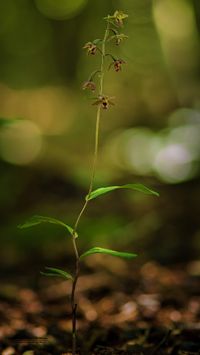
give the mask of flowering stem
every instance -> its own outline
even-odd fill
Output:
[[[79,254],[76,241],[76,232],[81,218],[86,209],[89,202],[89,198],[85,198],[85,201],[81,209],[75,222],[73,231],[72,240],[75,257],[76,261],[75,266],[75,273],[72,285],[71,298],[72,320],[72,355],[76,355],[76,339],[77,317],[77,304],[75,300],[76,288],[79,276],[80,270],[80,261]],[[87,196],[89,196],[93,189],[94,180],[95,176],[97,159],[98,155],[99,139],[99,132],[101,113],[101,108],[98,104],[96,119],[95,134],[95,141],[93,161],[92,167],[89,187]],[[99,77],[99,95],[100,97],[103,93],[104,69],[105,51],[106,43],[109,33],[109,22],[107,22],[107,25],[102,43],[102,46],[100,51],[101,55],[101,63],[100,70],[96,71],[95,73],[99,71],[100,72]]]
[[[103,91],[103,87],[104,73],[104,65],[105,53],[106,41],[109,34],[109,22],[107,22],[107,26],[105,32],[102,44],[102,50],[101,63],[101,67],[100,84],[100,88],[99,95],[102,95]]]

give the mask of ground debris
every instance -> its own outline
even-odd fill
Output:
[[[108,263],[101,265],[101,257],[97,263],[89,268],[91,272],[81,277],[77,296],[79,301],[78,314],[78,355],[96,355],[107,354],[124,355],[128,354],[143,355],[200,355],[200,290],[199,286],[200,276],[194,269],[195,264],[170,267],[165,267],[153,262],[148,262],[141,267],[137,266],[130,275],[129,271],[125,266],[119,276],[114,267],[110,273]],[[54,283],[52,279],[42,279],[37,287],[33,287],[27,272],[27,287],[21,286],[16,274],[13,280],[0,286],[0,354],[5,355],[61,355],[71,354],[71,333],[70,303],[66,301],[70,293],[69,283],[64,281]]]

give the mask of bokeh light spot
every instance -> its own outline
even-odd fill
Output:
[[[86,5],[87,1],[88,0],[72,0],[74,1],[68,0],[35,0],[36,5],[38,9],[41,13],[47,17],[52,19],[63,20],[70,18],[74,16]]]
[[[149,129],[141,128],[137,128],[139,129],[132,130],[132,134],[126,142],[125,146],[125,150],[126,162],[134,168],[139,174],[145,174],[149,173],[152,169],[152,160],[154,156],[156,147],[155,140],[154,141],[155,136],[153,132]]]
[[[42,137],[40,133],[38,126],[34,123],[30,121],[26,120],[16,120],[16,123],[6,126],[8,127],[3,128],[0,134],[0,154],[3,159],[8,162],[13,164],[22,165],[28,164],[37,158],[41,150],[42,146]]]
[[[179,144],[170,144],[165,146],[159,151],[157,155],[154,163],[154,167],[158,174],[162,179],[163,181],[168,182],[180,182],[186,179],[186,181],[192,170],[192,157],[189,151],[183,145]]]
[[[194,14],[192,7],[190,2],[185,0],[175,0],[171,1],[167,0],[164,0],[155,2],[154,11],[154,16],[156,24],[160,32],[166,36],[175,39],[179,40],[189,36],[194,32],[195,25]]]

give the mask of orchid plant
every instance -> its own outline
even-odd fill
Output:
[[[73,274],[65,270],[59,269],[52,267],[46,267],[46,271],[41,274],[48,276],[58,276],[70,280],[72,284],[71,292],[72,330],[72,354],[75,355],[77,350],[77,313],[78,301],[76,298],[76,289],[80,273],[82,261],[87,257],[93,254],[99,253],[127,259],[134,259],[137,255],[131,252],[124,252],[98,247],[94,247],[80,254],[77,241],[79,236],[78,228],[82,217],[85,212],[90,201],[110,192],[119,189],[128,189],[138,191],[147,194],[158,196],[159,194],[153,190],[139,183],[131,183],[123,185],[100,187],[94,190],[93,188],[96,170],[99,145],[99,130],[101,115],[103,114],[102,110],[107,110],[114,104],[113,97],[104,92],[104,76],[107,69],[113,69],[117,73],[121,72],[123,64],[126,64],[124,60],[120,58],[116,58],[113,54],[107,53],[107,47],[112,41],[117,47],[123,41],[128,38],[121,30],[128,15],[118,10],[104,18],[105,22],[105,31],[102,39],[97,39],[87,42],[83,47],[89,56],[94,56],[98,55],[100,59],[100,64],[98,69],[92,72],[88,79],[82,84],[82,89],[94,92],[98,89],[97,95],[94,99],[93,105],[97,105],[96,115],[95,138],[94,150],[90,181],[88,192],[84,199],[82,207],[76,218],[74,225],[70,226],[64,222],[51,217],[41,216],[37,215],[32,217],[18,227],[23,228],[28,228],[43,223],[50,223],[60,225],[65,229],[67,234],[71,236],[75,259],[75,265]],[[106,68],[106,58],[110,58],[111,62],[108,68]],[[94,78],[97,78],[96,83]]]

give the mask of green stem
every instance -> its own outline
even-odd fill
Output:
[[[105,56],[106,52],[105,54],[106,41],[109,34],[109,22],[107,22],[107,25],[105,33],[102,44],[102,48],[101,65],[101,69],[100,84],[100,88],[99,95],[102,95],[103,91],[103,87],[104,73],[104,64]]]
[[[76,232],[81,218],[88,205],[89,201],[90,200],[86,199],[80,211],[74,225],[73,233],[72,237],[73,247],[75,255],[76,261],[75,270],[75,274],[72,285],[71,299],[72,317],[72,355],[76,355],[76,334],[77,312],[77,304],[75,301],[75,297],[77,282],[79,277],[80,269],[80,263],[79,254],[76,241]],[[99,141],[99,132],[101,113],[101,109],[100,104],[97,109],[96,121],[95,132],[95,141],[93,161],[91,174],[89,187],[87,196],[90,195],[93,189],[94,180],[95,176],[97,159],[98,155]],[[107,38],[109,34],[109,22],[107,25],[102,43],[101,56],[100,76],[99,91],[99,96],[102,96],[103,92],[104,68],[105,51],[106,43]]]
[[[75,274],[72,285],[71,298],[72,319],[72,355],[75,355],[76,353],[76,330],[77,312],[77,304],[75,301],[75,295],[76,287],[79,275],[80,266],[79,261],[79,256],[75,238],[74,235],[72,240],[73,242],[73,246],[75,254],[76,259]]]

